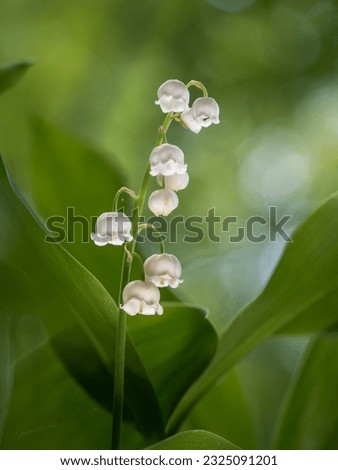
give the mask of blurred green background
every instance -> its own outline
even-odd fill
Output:
[[[0,60],[3,66],[21,59],[35,62],[20,84],[0,97],[0,149],[18,185],[43,218],[56,214],[65,215],[67,206],[74,206],[77,214],[95,216],[110,209],[114,193],[121,181],[136,190],[164,115],[154,103],[159,85],[169,78],[201,80],[221,107],[221,124],[202,131],[198,137],[174,124],[168,133],[169,141],[184,149],[191,181],[187,189],[179,193],[180,204],[175,214],[205,216],[210,207],[222,218],[234,214],[242,221],[253,215],[267,216],[269,206],[277,206],[279,215],[293,215],[287,227],[290,232],[324,199],[338,188],[338,4],[331,0],[145,0],[141,1],[111,0],[0,0]],[[185,423],[185,427],[202,427],[218,433],[245,448],[267,448],[289,383],[302,356],[308,338],[271,338],[260,346],[201,402]],[[180,226],[178,243],[168,244],[167,250],[180,258],[185,283],[174,293],[182,300],[207,307],[213,325],[219,333],[234,313],[259,293],[268,279],[283,249],[283,241],[229,243],[229,234],[222,234],[222,243],[211,243],[206,239],[196,244],[182,244],[184,230]],[[77,230],[76,243],[63,245],[89,268],[116,298],[117,286],[111,282],[111,270],[119,271],[120,254],[88,244],[81,244]],[[105,164],[120,175],[113,181],[104,173]],[[210,418],[208,401],[220,404]]]

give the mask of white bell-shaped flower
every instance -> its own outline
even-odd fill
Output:
[[[144,267],[145,279],[154,283],[158,287],[165,287],[169,286],[173,288],[177,288],[179,284],[183,282],[180,278],[181,276],[181,267],[180,263],[177,258],[173,255],[164,253],[165,254],[158,254],[153,255],[146,259],[144,263]]]
[[[132,225],[128,217],[124,213],[120,212],[105,212],[98,217],[96,224],[96,229],[95,233],[91,233],[91,238],[97,246],[103,246],[108,244],[117,245],[122,245],[123,243],[131,241],[133,238],[131,234]]]
[[[142,281],[138,280],[128,283],[124,288],[122,296],[123,300],[123,304],[121,307],[126,313],[133,316],[137,314],[148,315],[163,314],[163,307],[159,304],[160,300],[160,293],[158,288],[151,281]]]
[[[175,174],[184,174],[187,170],[187,166],[184,162],[184,154],[182,150],[175,145],[164,143],[157,147],[153,150],[150,156],[150,167],[151,165],[150,174],[153,176],[161,175],[165,176],[169,176]]]
[[[188,185],[189,181],[189,176],[187,172],[183,174],[176,174],[168,176],[163,177],[162,175],[157,175],[157,180],[158,184],[162,186],[163,182],[163,178],[165,178],[165,188],[170,190],[177,191],[185,189]]]
[[[207,97],[201,98],[195,100],[191,108],[187,112],[182,113],[181,118],[183,122],[189,129],[195,133],[199,133],[202,127],[208,127],[212,124],[220,124],[219,115],[219,107],[217,103],[213,98]]]
[[[164,113],[175,112],[180,113],[187,110],[189,106],[189,101],[190,95],[188,89],[183,82],[175,79],[171,79],[163,83],[159,88],[157,93],[158,99],[155,104],[159,105]]]
[[[153,192],[150,196],[148,200],[148,206],[150,210],[154,215],[159,216],[168,216],[172,211],[178,207],[179,201],[177,194],[174,191],[166,189],[161,189]]]

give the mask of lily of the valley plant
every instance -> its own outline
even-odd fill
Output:
[[[204,127],[219,123],[219,107],[216,101],[208,96],[205,86],[200,82],[193,80],[186,85],[178,80],[168,80],[160,86],[156,103],[166,115],[163,124],[159,127],[157,140],[148,160],[138,194],[129,188],[123,187],[116,193],[113,204],[113,212],[104,212],[97,218],[96,231],[90,235],[96,245],[124,245],[125,250],[123,259],[119,299],[120,309],[117,328],[116,359],[114,389],[112,443],[113,449],[119,449],[123,407],[124,371],[126,327],[126,315],[161,315],[165,313],[160,303],[160,288],[166,287],[177,288],[182,281],[180,261],[173,255],[165,253],[164,245],[161,243],[161,253],[150,257],[144,261],[144,280],[130,280],[131,270],[138,233],[142,230],[155,227],[139,223],[144,206],[150,176],[155,177],[160,188],[149,195],[148,207],[155,216],[167,216],[178,207],[179,203],[177,192],[186,188],[189,182],[189,178],[183,150],[167,141],[167,132],[171,123],[176,120],[185,128],[197,134]],[[119,198],[125,192],[135,201],[131,218],[119,210]],[[189,90],[193,85],[202,91],[203,97],[197,98],[189,108],[190,95]]]

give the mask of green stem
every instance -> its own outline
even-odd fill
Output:
[[[133,260],[136,259],[137,259],[140,264],[141,268],[143,268],[144,262],[144,261],[140,255],[135,251],[134,250],[133,256]]]
[[[112,449],[118,450],[120,447],[120,439],[122,423],[123,413],[124,383],[125,354],[126,332],[126,313],[121,309],[119,309],[118,317],[116,343],[115,356],[114,392],[113,401],[113,416],[112,439]],[[122,302],[122,294],[123,286],[127,284],[129,280],[131,266],[131,262],[127,262],[128,256],[126,252],[124,252],[123,263],[123,270],[122,268],[119,296],[119,306]]]
[[[119,307],[118,316],[115,355],[114,391],[113,402],[112,443],[112,449],[116,450],[120,449],[120,439],[123,415],[124,387],[125,352],[127,320],[126,313]],[[132,224],[132,233],[134,238],[131,247],[130,254],[133,255],[135,251],[136,241],[139,223],[139,219],[142,213],[145,201],[150,175],[150,164],[148,161],[142,180],[138,196],[127,188],[121,188],[117,193],[114,200],[114,209],[117,205],[119,196],[125,191],[134,198],[134,206],[131,220]],[[119,292],[119,306],[121,305],[123,300],[122,295],[124,287],[129,283],[132,260],[128,261],[128,256],[125,250],[123,259]],[[160,127],[158,131],[158,137],[155,146],[156,147],[166,141],[166,134],[171,123],[177,116],[173,113],[169,113]]]

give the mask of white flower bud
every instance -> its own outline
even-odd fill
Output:
[[[154,215],[159,216],[168,216],[172,211],[178,207],[179,201],[177,194],[174,191],[166,189],[161,189],[153,192],[150,196],[148,202],[148,206],[150,210]]]
[[[195,100],[191,108],[187,112],[182,113],[181,118],[183,122],[189,129],[195,133],[199,133],[202,127],[209,127],[212,123],[219,124],[219,107],[217,103],[214,99],[209,97],[199,98]]]
[[[158,174],[157,179],[158,184],[162,186],[163,180],[163,178],[165,178],[165,188],[170,190],[177,191],[185,189],[188,185],[189,181],[189,177],[188,173],[183,173],[185,174],[176,174],[164,177]]]
[[[163,313],[163,307],[159,304],[160,298],[160,291],[152,282],[136,280],[129,283],[125,286],[122,296],[123,300],[123,304],[121,307],[126,313],[133,316],[137,314],[150,315],[155,315],[156,313],[160,315]]]
[[[147,259],[144,264],[145,279],[154,283],[158,287],[165,287],[169,286],[173,288],[177,288],[179,284],[183,282],[180,278],[181,274],[181,267],[180,263],[177,258],[173,255],[167,254],[163,253],[165,254],[153,255]]]
[[[184,154],[182,150],[175,145],[164,143],[153,150],[150,156],[150,166],[151,164],[150,175],[155,176],[159,175],[167,176],[175,174],[184,174],[187,170],[187,166],[184,162]]]
[[[130,242],[133,238],[131,234],[132,225],[128,217],[124,213],[120,212],[105,212],[98,217],[96,224],[96,232],[91,234],[91,238],[97,246],[103,246],[108,244],[117,245],[121,245],[125,242]]]
[[[188,106],[190,95],[188,90],[184,83],[176,79],[172,79],[167,81],[160,86],[157,93],[158,99],[155,104],[159,105],[164,113],[175,112],[179,113],[187,110],[189,106]]]

